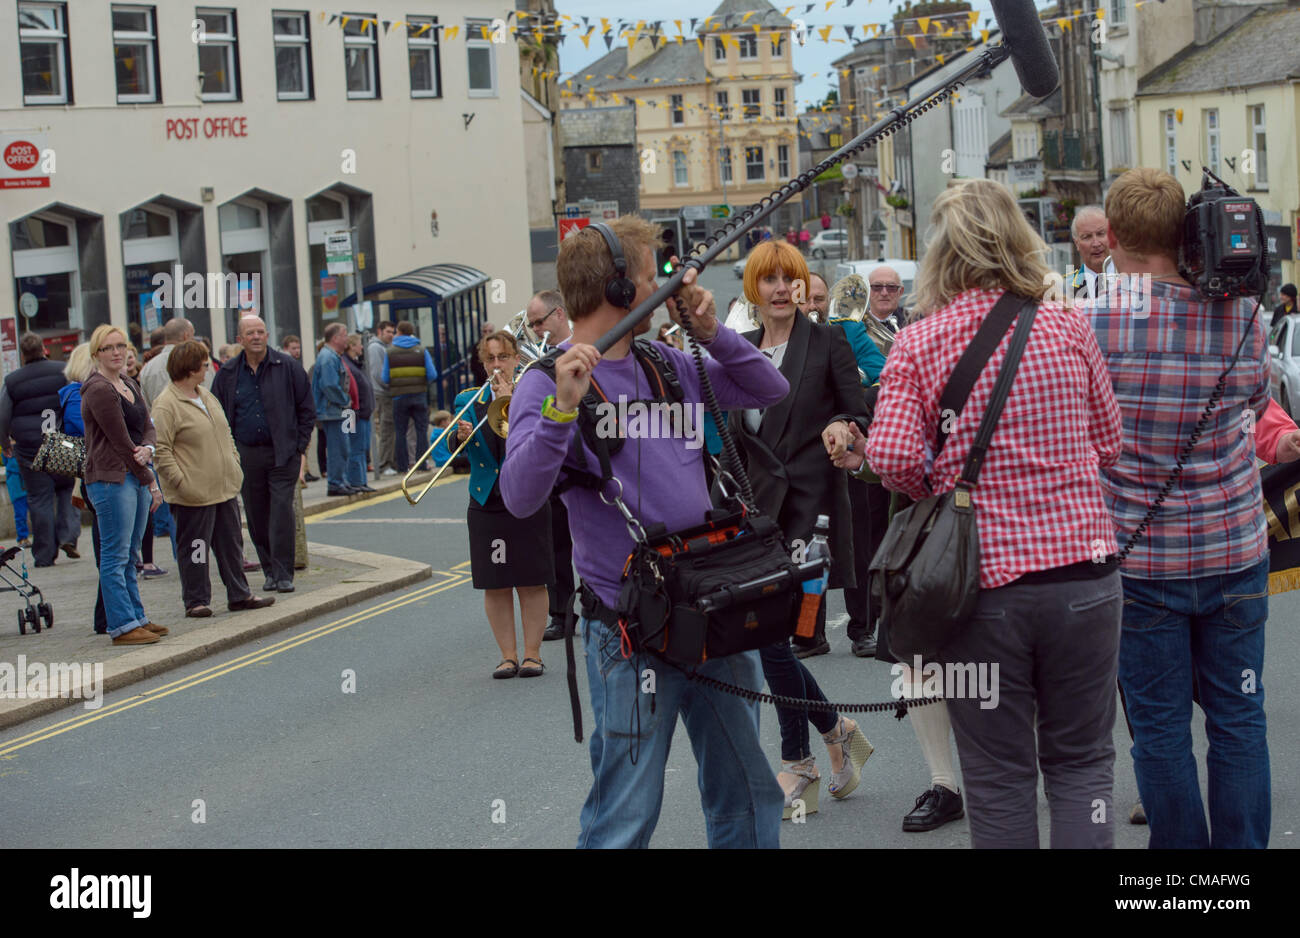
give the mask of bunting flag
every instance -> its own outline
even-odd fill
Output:
[[[1268,537],[1270,571],[1269,578],[1269,592],[1273,594],[1300,588],[1300,519],[1295,508],[1297,488],[1300,484],[1300,461],[1263,467],[1260,472]]]

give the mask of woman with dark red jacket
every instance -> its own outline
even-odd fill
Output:
[[[81,407],[86,443],[84,482],[100,524],[99,571],[109,633],[115,645],[152,644],[170,630],[151,621],[144,611],[137,584],[135,564],[149,516],[162,502],[162,493],[150,468],[156,437],[148,406],[140,386],[125,373],[129,345],[121,329],[103,324],[94,331],[89,344],[91,357],[98,368],[81,385]]]

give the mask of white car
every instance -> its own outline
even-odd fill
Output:
[[[829,229],[818,232],[812,239],[809,246],[809,253],[812,258],[821,259],[831,256],[838,257],[843,257],[847,254],[848,234],[846,230]]]
[[[900,259],[879,258],[874,260],[855,260],[842,262],[836,266],[832,286],[841,279],[855,273],[861,276],[865,281],[869,282],[870,273],[878,267],[888,266],[897,272],[904,288],[904,294],[899,306],[907,306],[913,294],[914,281],[918,265],[917,261]]]
[[[1295,419],[1300,401],[1300,314],[1290,314],[1285,317],[1274,330],[1269,340],[1272,394],[1289,416]]]

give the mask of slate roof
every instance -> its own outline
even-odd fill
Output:
[[[1000,116],[1010,118],[1023,116],[1033,118],[1047,116],[1058,115],[1062,113],[1063,101],[1060,85],[1048,96],[1040,100],[1028,94],[1022,94],[1010,105],[1000,112]]]
[[[702,52],[695,41],[691,40],[679,44],[672,40],[631,68],[632,78],[628,78],[627,47],[616,48],[575,75],[571,91],[576,95],[584,94],[588,91],[611,92],[683,84],[703,84],[709,77]],[[593,76],[589,82],[586,78],[587,74]]]
[[[1137,95],[1187,94],[1282,83],[1300,76],[1300,9],[1292,8],[1270,10],[1261,8],[1256,10],[1212,41],[1200,47],[1188,46],[1138,81]]]
[[[711,15],[713,19],[707,32],[729,29],[750,28],[756,25],[775,28],[790,27],[793,21],[783,15],[767,0],[723,0]],[[761,11],[752,16],[742,24],[743,15],[754,10]]]

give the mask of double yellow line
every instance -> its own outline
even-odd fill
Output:
[[[451,571],[433,571],[444,578],[438,582],[421,588],[406,596],[383,602],[376,606],[344,617],[227,662],[212,667],[117,704],[75,717],[15,739],[0,745],[0,757],[4,757],[33,744],[190,688],[269,658],[340,630],[469,582],[467,561],[453,567]]]

